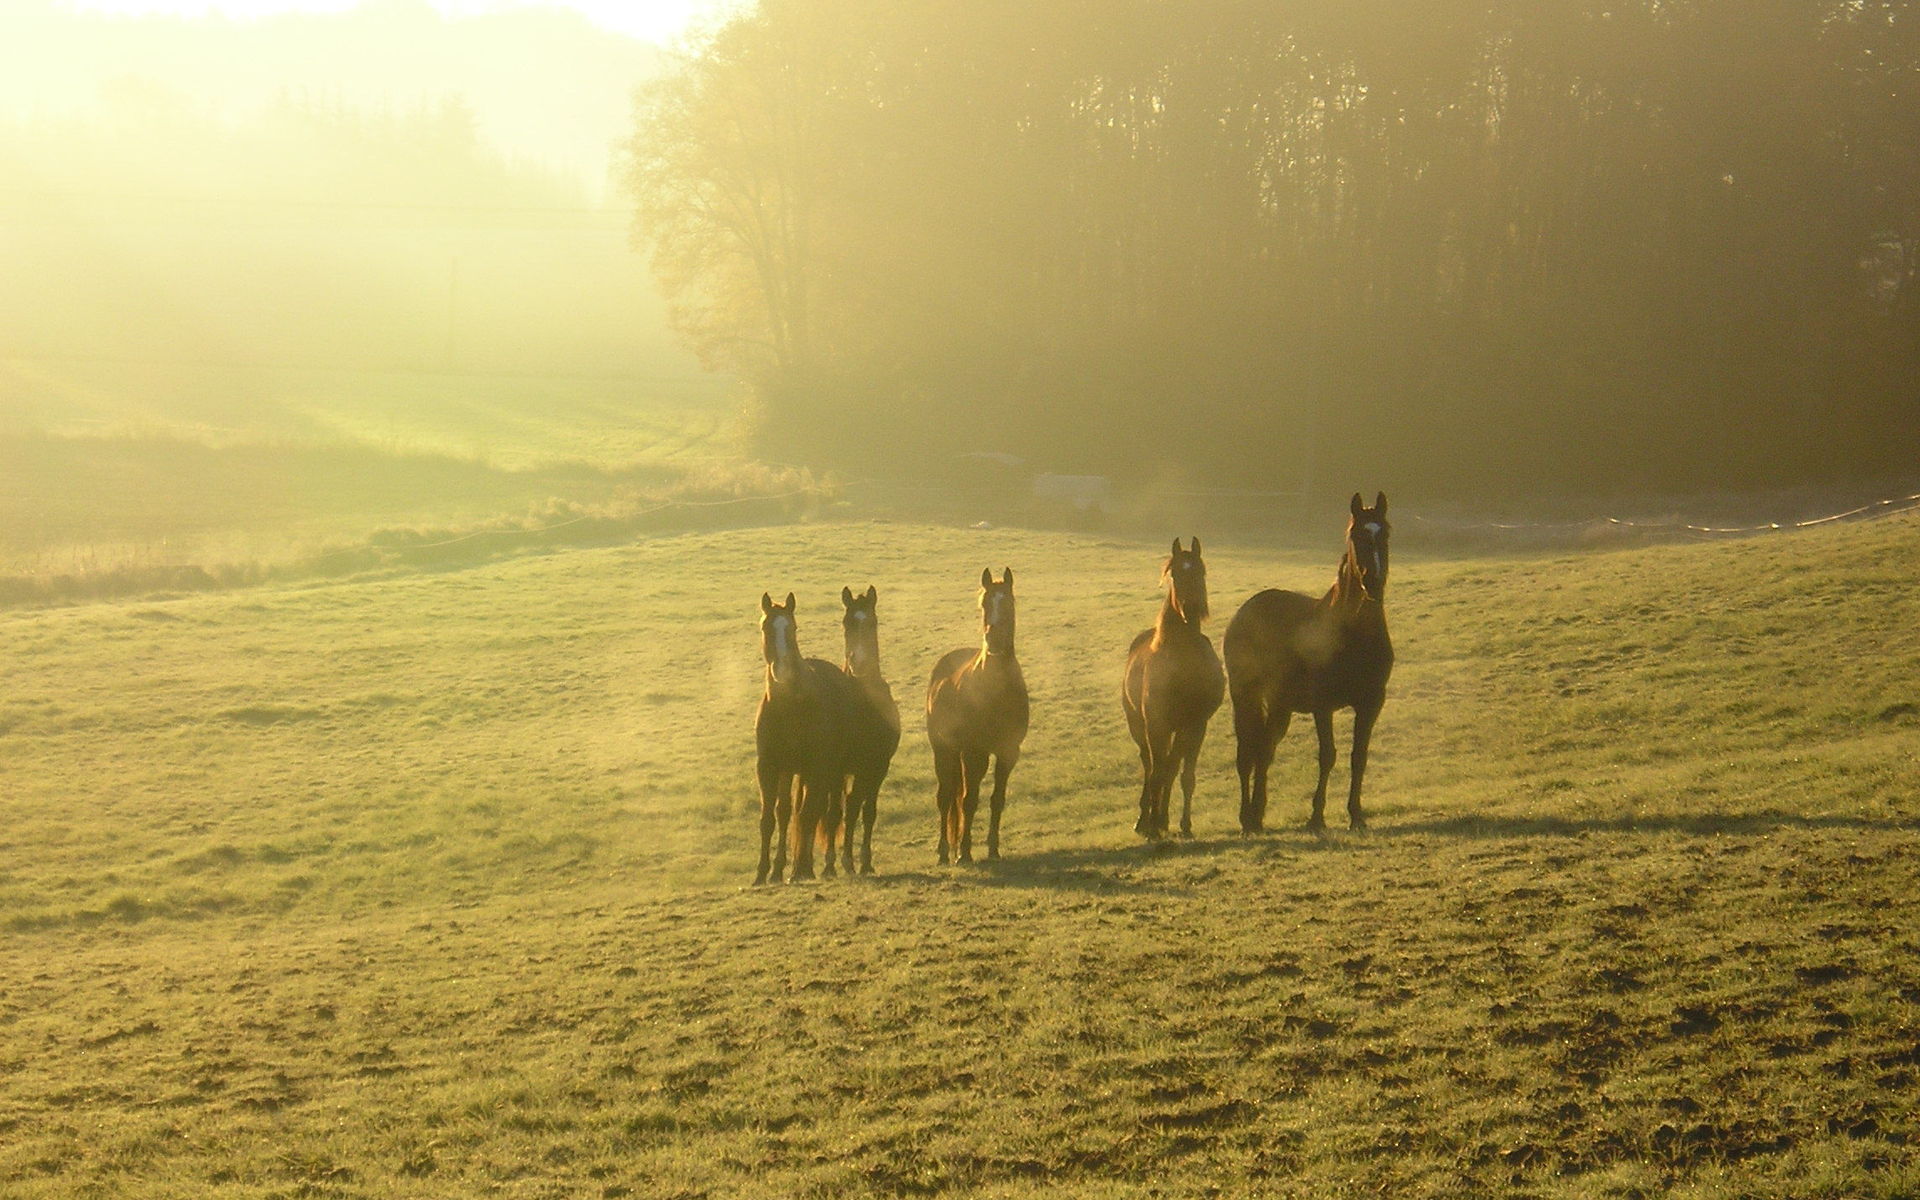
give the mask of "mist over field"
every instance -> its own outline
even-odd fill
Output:
[[[291,14],[254,21],[106,17],[47,4],[10,5],[0,16],[0,40],[21,54],[0,79],[0,441],[13,481],[0,574],[82,576],[148,568],[245,569],[363,540],[392,524],[458,529],[650,490],[660,482],[659,458],[683,452],[700,457],[737,402],[675,341],[643,260],[627,249],[629,212],[610,198],[609,167],[630,117],[632,88],[662,69],[662,51],[559,10],[526,10],[450,21],[422,5],[392,3],[335,15]]]
[[[1474,4],[1471,0],[773,0],[712,4],[664,49],[594,23],[608,8],[379,0],[330,15],[224,0],[231,16],[108,16],[57,0],[0,0],[0,1196],[145,1197],[1339,1197],[1897,1200],[1920,1192],[1920,403],[1920,7],[1902,0]],[[760,862],[793,761],[867,783],[894,736],[871,828],[873,871],[817,880]],[[972,712],[1008,770],[1000,856],[948,854],[939,803],[976,764]],[[1191,771],[1191,829],[1152,824],[1145,801],[1176,743]],[[1276,728],[1268,810],[1250,818],[1262,751]]]

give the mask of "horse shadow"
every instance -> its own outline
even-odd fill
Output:
[[[1753,836],[1784,831],[1920,832],[1920,818],[1880,818],[1846,815],[1809,815],[1774,809],[1739,811],[1710,811],[1697,813],[1579,819],[1553,817],[1461,815],[1381,824],[1365,836],[1389,839],[1416,836],[1493,840],[1551,837],[1572,838],[1593,834],[1668,833],[1700,837],[1724,835]]]
[[[1140,872],[1161,864],[1242,856],[1257,862],[1303,854],[1359,850],[1404,838],[1432,837],[1493,842],[1635,833],[1684,835],[1689,837],[1756,836],[1785,831],[1874,832],[1920,833],[1920,819],[1801,814],[1776,810],[1576,819],[1557,817],[1459,815],[1375,824],[1363,832],[1315,832],[1302,825],[1271,829],[1262,834],[1170,839],[1124,845],[1065,847],[1003,857],[966,866],[888,871],[847,881],[862,887],[884,888],[952,884],[974,887],[1107,895],[1158,895],[1184,891],[1192,885],[1187,880]]]
[[[1188,887],[1183,880],[1143,877],[1134,870],[1186,859],[1205,860],[1236,852],[1272,855],[1280,838],[1250,839],[1235,835],[1216,838],[1170,839],[1126,845],[1066,847],[1001,857],[965,866],[885,873],[861,882],[888,885],[955,883],[978,887],[1059,891],[1109,895],[1170,893]]]

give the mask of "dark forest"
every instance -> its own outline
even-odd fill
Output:
[[[675,302],[677,323],[710,363],[750,381],[767,451],[874,473],[936,472],[964,451],[1015,452],[1048,469],[1292,488],[1350,479],[1456,497],[1783,485],[1910,472],[1920,409],[1920,313],[1913,282],[1920,212],[1920,14],[1912,4],[1704,0],[1494,4],[1423,0],[1357,6],[1345,0],[1060,0],[766,0],[712,33],[685,66],[641,95],[628,162],[637,236]]]

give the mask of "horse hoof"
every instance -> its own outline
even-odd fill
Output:
[[[968,852],[963,851],[958,857],[958,863],[964,865],[971,865],[974,861],[972,855]]]
[[[767,882],[767,876],[765,872],[761,872],[754,877],[753,886],[757,887],[764,886]]]
[[[1364,831],[1367,827],[1367,822],[1361,817],[1355,816],[1350,819],[1349,826],[1350,830],[1357,831]]]
[[[1189,825],[1182,825],[1179,836],[1183,839],[1191,839],[1194,833]]]
[[[865,875],[872,875],[875,873],[874,868],[871,862],[863,862],[860,868],[860,874]]]

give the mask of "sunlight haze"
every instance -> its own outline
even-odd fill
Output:
[[[708,17],[729,7],[727,0],[577,0],[533,5],[515,0],[421,0],[451,19],[532,7],[571,9],[603,28],[658,43],[670,42],[695,19]],[[216,13],[238,20],[251,20],[295,12],[312,13],[337,13],[357,8],[362,0],[82,0],[75,9],[122,15],[160,14],[187,17]],[[404,6],[412,0],[388,0],[382,7]]]
[[[922,1197],[928,1200],[1442,1200],[1920,1200],[1920,0],[0,0],[0,1200]]]

